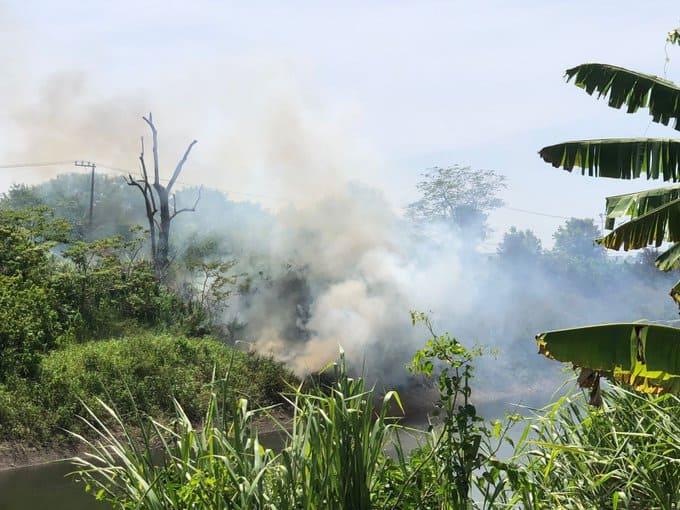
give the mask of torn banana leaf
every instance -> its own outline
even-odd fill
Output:
[[[639,391],[649,393],[680,392],[680,329],[656,324],[638,323],[621,323],[619,324],[605,324],[545,332],[536,336],[539,352],[548,358],[563,362],[570,362],[576,367],[586,370],[579,379],[590,382],[593,378],[591,372],[629,385]]]
[[[653,245],[657,247],[661,246],[664,241],[673,242],[680,242],[680,198],[671,201],[623,224],[616,228],[597,242],[610,249],[619,250],[622,246],[625,251],[632,249],[638,249]]]
[[[680,198],[680,184],[674,185],[642,191],[606,197],[606,215],[607,219],[613,218],[628,217],[632,219],[645,214],[669,202]]]
[[[582,175],[622,179],[632,179],[644,176],[648,179],[660,179],[676,182],[680,182],[680,142],[672,139],[634,138],[636,139],[600,139],[571,141],[545,147],[538,152],[541,158],[555,167],[571,171],[576,167],[581,168]]]
[[[671,290],[669,294],[670,294],[671,298],[680,306],[680,281],[678,281]]]
[[[664,271],[668,271],[680,268],[680,243],[676,243],[671,247],[658,256],[655,261],[655,265],[659,270]]]
[[[673,82],[656,76],[637,72],[616,66],[598,63],[588,63],[577,66],[566,71],[567,81],[574,80],[575,85],[583,89],[590,95],[597,93],[597,98],[608,98],[608,106],[619,109],[625,105],[627,113],[634,113],[640,108],[648,108],[653,121],[667,125],[673,121],[673,128],[680,129],[678,122],[680,118],[680,88]]]

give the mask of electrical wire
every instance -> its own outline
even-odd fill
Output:
[[[40,167],[55,166],[69,164],[73,164],[75,160],[70,160],[68,161],[45,162],[31,163],[17,163],[0,165],[0,169],[24,168],[29,167]]]
[[[72,164],[77,160],[69,160],[67,161],[44,162],[32,163],[22,163],[6,164],[0,165],[0,169],[24,168],[37,167],[55,166],[67,164]],[[216,189],[222,192],[271,200],[290,201],[289,198],[279,196],[265,195],[222,188],[213,186]],[[527,214],[565,220],[570,219],[570,217],[506,206],[500,208],[512,211]],[[141,176],[135,172],[127,169],[106,164],[95,163],[97,167],[121,173],[125,175]],[[175,183],[189,186],[201,186],[198,184],[179,180]],[[167,182],[170,180],[162,178],[161,181]]]

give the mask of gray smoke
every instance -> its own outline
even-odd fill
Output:
[[[266,62],[216,63],[214,70],[184,69],[185,76],[203,76],[202,83],[178,79],[165,89],[162,76],[153,93],[133,85],[126,91],[112,92],[71,71],[34,79],[24,62],[31,58],[7,52],[8,45],[0,45],[0,62],[14,81],[0,84],[6,116],[0,127],[13,141],[3,149],[3,159],[37,161],[88,158],[135,171],[140,135],[148,134],[140,116],[153,108],[161,133],[161,153],[166,176],[190,138],[200,140],[179,181],[237,191],[233,202],[216,193],[206,193],[196,213],[177,217],[175,247],[196,236],[219,236],[225,254],[240,259],[238,270],[261,276],[252,292],[234,298],[224,317],[225,322],[236,319],[248,324],[243,337],[259,350],[285,361],[301,375],[317,370],[336,357],[341,345],[354,363],[385,384],[403,383],[407,376],[404,365],[426,339],[425,331],[410,326],[409,310],[429,311],[439,332],[448,331],[470,345],[477,343],[500,349],[498,360],[483,362],[479,376],[487,399],[522,399],[551,390],[560,377],[558,365],[538,357],[532,337],[544,329],[615,320],[675,318],[675,310],[665,295],[668,281],[622,271],[611,277],[611,286],[594,290],[588,281],[557,275],[553,267],[516,260],[501,265],[496,256],[481,253],[473,240],[445,226],[417,227],[406,221],[398,208],[361,176],[378,174],[380,157],[357,134],[357,116],[326,107],[298,82],[291,70]],[[178,197],[183,204],[194,201],[190,190]],[[24,171],[12,175],[15,181],[31,180]],[[139,203],[134,190],[129,189],[130,203]]]

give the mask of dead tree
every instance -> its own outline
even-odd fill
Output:
[[[137,187],[141,192],[144,198],[146,215],[148,220],[152,259],[157,272],[161,275],[165,273],[170,262],[170,232],[172,220],[181,212],[194,212],[201,197],[200,188],[193,207],[178,209],[176,197],[172,190],[196,141],[192,141],[177,164],[167,184],[161,184],[158,150],[158,133],[151,114],[147,117],[142,117],[150,128],[152,135],[153,167],[153,181],[150,183],[145,161],[144,142],[142,137],[141,151],[139,157],[142,176],[136,180],[130,173],[126,181],[128,185]]]

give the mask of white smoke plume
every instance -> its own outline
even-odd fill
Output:
[[[171,168],[188,141],[196,137],[200,141],[179,181],[245,193],[231,194],[237,201],[252,200],[264,203],[270,211],[245,206],[237,216],[203,201],[196,213],[180,216],[176,232],[214,233],[235,243],[227,248],[243,260],[241,269],[248,271],[251,252],[268,261],[274,281],[233,303],[224,319],[238,318],[248,324],[247,337],[261,352],[271,353],[302,374],[317,370],[336,356],[340,345],[349,353],[351,361],[387,384],[405,381],[404,364],[425,339],[425,332],[410,326],[409,310],[431,311],[439,332],[447,330],[469,344],[476,342],[500,348],[499,360],[481,373],[497,396],[501,386],[505,395],[525,395],[529,388],[555,376],[558,367],[536,356],[532,335],[544,329],[610,320],[670,317],[662,285],[622,279],[612,287],[610,300],[584,295],[584,289],[556,280],[546,269],[516,266],[500,268],[491,258],[477,252],[473,241],[442,227],[424,233],[408,223],[384,194],[367,183],[380,165],[381,157],[360,137],[360,114],[352,107],[345,109],[323,105],[286,69],[259,60],[255,63],[223,62],[197,86],[191,80],[173,82],[174,90],[157,87],[153,94],[131,85],[129,90],[113,91],[92,84],[79,73],[61,73],[43,78],[23,91],[19,84],[6,84],[3,106],[8,113],[0,129],[12,133],[12,144],[3,148],[3,158],[36,161],[84,158],[135,170],[140,136],[147,133],[140,116],[153,108],[160,129],[162,161]],[[639,289],[635,299],[618,299],[616,307],[608,304],[629,286]],[[3,51],[0,60],[20,75],[26,72]],[[298,277],[277,269],[289,263],[300,269]],[[204,76],[199,69],[185,71],[188,76]],[[15,181],[27,181],[25,173],[13,175]]]

